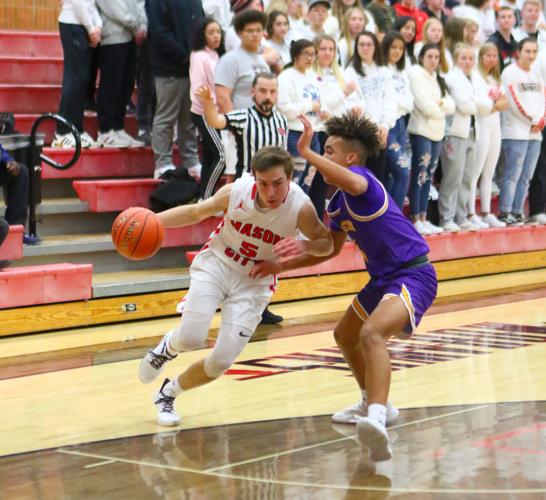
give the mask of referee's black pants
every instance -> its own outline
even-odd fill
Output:
[[[214,194],[214,190],[225,168],[225,160],[223,147],[219,131],[209,126],[201,115],[196,114],[192,112],[191,117],[192,121],[199,131],[202,142],[201,177],[199,189],[201,198],[206,199],[210,197]]]

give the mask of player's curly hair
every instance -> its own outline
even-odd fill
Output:
[[[348,112],[343,115],[330,118],[325,123],[326,132],[329,136],[333,136],[342,138],[349,148],[355,151],[360,157],[362,164],[367,158],[375,156],[379,153],[380,147],[379,130],[376,124],[368,118],[364,116],[358,116],[356,113]]]

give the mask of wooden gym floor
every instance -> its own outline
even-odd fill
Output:
[[[357,400],[359,393],[331,335],[332,327],[352,297],[347,296],[274,306],[274,310],[290,318],[283,327],[262,327],[230,371],[217,382],[182,395],[175,403],[184,420],[179,428],[168,429],[157,427],[151,397],[158,384],[140,385],[136,375],[141,356],[178,319],[174,318],[0,339],[0,436],[0,499],[174,498],[181,499],[270,499],[499,498],[544,499],[546,493],[546,287],[535,290],[433,307],[410,342],[392,341],[390,347],[394,373],[390,398],[401,410],[400,418],[389,430],[395,456],[389,462],[372,463],[356,439],[354,427],[331,424],[330,413]],[[165,370],[166,376],[174,376],[206,350],[180,354]]]

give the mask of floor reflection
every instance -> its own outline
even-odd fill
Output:
[[[359,444],[353,427],[332,424],[329,416],[311,417],[169,432],[84,445],[0,459],[0,492],[8,499],[70,498],[263,499],[370,499],[405,498],[433,499],[458,494],[458,498],[497,498],[502,493],[510,496],[525,492],[524,498],[543,498],[546,494],[546,402],[526,402],[492,405],[404,410],[397,424],[389,429],[395,457],[389,462],[374,463],[369,460],[367,450]]]

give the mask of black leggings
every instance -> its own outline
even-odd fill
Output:
[[[202,142],[202,158],[201,162],[202,166],[201,172],[200,191],[200,198],[206,199],[212,196],[215,188],[225,168],[225,160],[223,147],[219,131],[209,126],[201,115],[198,115],[192,112],[191,117],[192,121],[199,131]]]

